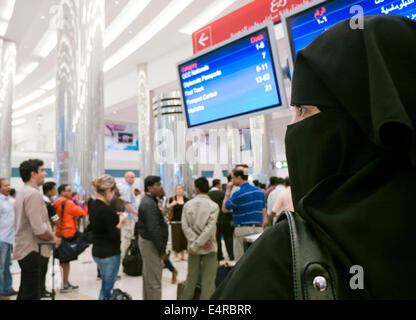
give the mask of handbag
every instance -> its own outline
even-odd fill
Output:
[[[136,238],[131,241],[131,242],[130,246],[125,257],[122,262],[123,266],[123,270],[127,275],[134,276],[141,276],[142,274],[142,265],[143,263],[138,244],[138,239]]]
[[[168,219],[170,221],[172,221],[174,213],[174,206],[172,206],[169,208]],[[175,196],[173,198],[176,202],[176,196]]]
[[[337,300],[337,282],[336,284],[337,274],[333,259],[325,246],[319,243],[314,231],[300,215],[289,211],[283,211],[277,220],[279,221],[287,218],[290,232],[293,267],[293,273],[295,300]]]
[[[72,237],[65,237],[61,236],[62,241],[60,246],[55,251],[55,256],[61,261],[69,262],[77,259],[78,255],[80,255],[85,249],[89,247],[89,244],[85,242],[84,238],[85,238],[81,232],[77,231]],[[61,205],[61,219],[63,222],[64,211],[66,200],[64,200]]]

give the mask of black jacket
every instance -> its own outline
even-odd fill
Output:
[[[161,256],[166,253],[166,249],[168,238],[168,226],[165,221],[163,215],[158,206],[156,198],[150,195],[151,194],[146,194],[142,200],[139,208],[138,227],[138,231],[140,236],[145,239],[152,241]]]
[[[220,211],[218,217],[217,223],[223,225],[231,225],[232,218],[232,214],[228,212],[226,213],[222,212],[222,207],[223,201],[225,197],[225,192],[223,191],[217,190],[213,190],[208,193],[208,195],[211,200],[217,203],[220,209]]]
[[[119,222],[119,218],[115,210],[101,201],[99,200],[92,201],[89,207],[90,221],[89,230],[92,230],[93,238],[92,256],[102,259],[121,254],[120,253],[121,235],[120,230],[116,227]]]

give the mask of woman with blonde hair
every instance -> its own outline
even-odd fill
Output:
[[[95,198],[90,207],[90,220],[93,237],[93,244],[92,253],[94,261],[97,263],[102,279],[102,285],[99,297],[99,300],[107,300],[110,296],[116,280],[120,265],[120,256],[121,252],[120,247],[121,243],[120,232],[121,227],[127,218],[123,212],[117,212],[111,207],[111,203],[115,195],[116,186],[115,179],[107,174],[94,180],[93,185],[96,191]]]

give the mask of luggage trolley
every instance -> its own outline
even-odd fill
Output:
[[[51,300],[55,300],[55,287],[54,289],[55,279],[54,281],[55,273],[54,263],[55,259],[55,247],[56,243],[53,241],[43,241],[38,243],[39,251],[39,255],[41,251],[41,247],[47,245],[52,246],[52,285],[51,292],[52,292],[51,296]]]

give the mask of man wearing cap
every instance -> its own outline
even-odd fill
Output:
[[[261,233],[266,222],[266,202],[264,193],[262,192],[260,188],[253,186],[248,183],[248,176],[249,174],[247,165],[238,165],[232,172],[232,181],[228,184],[222,207],[223,212],[229,212],[232,210],[233,221],[235,226],[234,233],[234,255],[236,262],[240,259],[244,252],[244,237],[249,234],[257,233]],[[233,186],[238,186],[241,188],[230,197]]]

